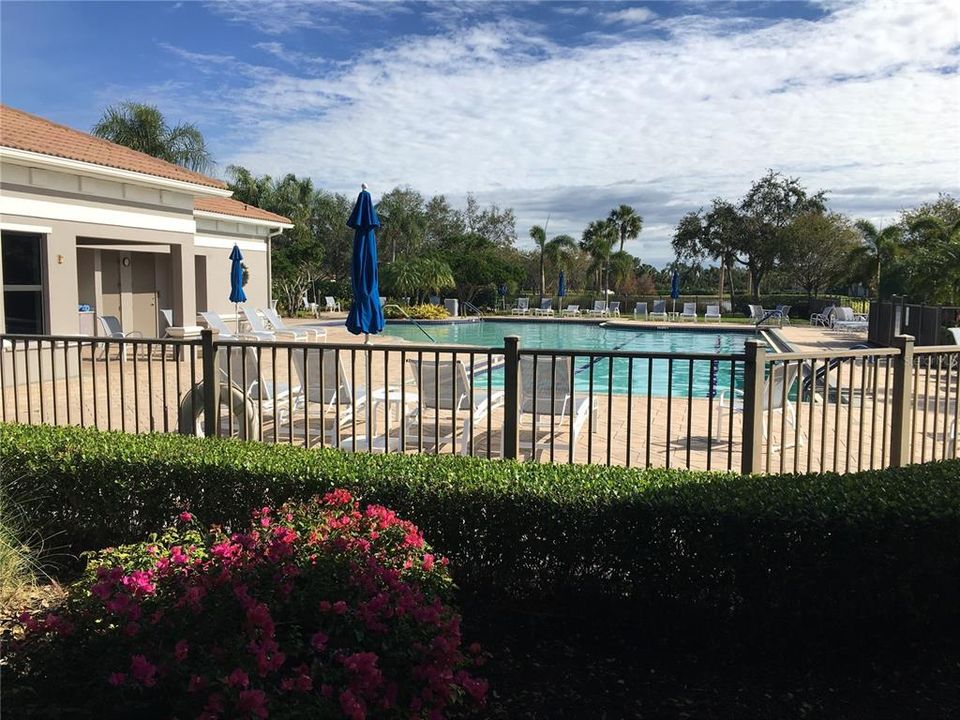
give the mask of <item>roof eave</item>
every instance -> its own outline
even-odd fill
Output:
[[[295,226],[292,223],[234,215],[224,213],[194,209],[194,216],[211,219],[221,219],[238,222],[270,228],[291,229]]]
[[[230,189],[179,180],[82,161],[36,152],[23,150],[0,145],[0,159],[23,162],[35,165],[42,165],[57,169],[126,182],[179,191],[194,195],[221,197],[229,197],[233,194]]]

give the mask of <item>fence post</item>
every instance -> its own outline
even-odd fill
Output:
[[[746,359],[744,368],[742,450],[742,463],[741,470],[743,474],[752,474],[761,470],[763,403],[763,390],[765,381],[766,347],[758,340],[752,339],[745,342]]]
[[[202,379],[204,410],[204,433],[207,438],[216,435],[217,426],[216,414],[218,395],[219,397],[218,379],[216,371],[216,351],[214,346],[212,329],[202,329],[201,334],[202,366]]]
[[[504,396],[503,458],[514,460],[518,458],[519,438],[519,336],[506,336],[504,340],[504,356],[505,360],[504,375]]]
[[[913,379],[914,337],[909,335],[897,335],[893,341],[893,346],[901,352],[895,358],[892,392],[892,416],[890,464],[894,467],[899,467],[910,463],[911,438],[910,433],[910,413],[912,409]]]

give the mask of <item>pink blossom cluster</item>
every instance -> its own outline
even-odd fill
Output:
[[[17,654],[67,658],[73,650],[92,659],[82,668],[98,674],[105,701],[135,698],[168,705],[172,715],[207,720],[223,718],[268,718],[280,708],[296,707],[299,698],[322,717],[338,713],[353,720],[385,715],[436,719],[459,703],[483,704],[487,683],[471,674],[470,667],[484,662],[479,646],[462,651],[460,618],[444,601],[451,587],[446,559],[433,554],[416,526],[377,504],[362,508],[347,490],[335,490],[306,504],[258,508],[248,531],[228,534],[218,528],[201,531],[189,511],[179,514],[180,525],[149,544],[103,551],[93,564],[89,577],[71,590],[71,599],[61,613],[20,617],[26,633]]]

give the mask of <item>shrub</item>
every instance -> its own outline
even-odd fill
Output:
[[[736,620],[779,633],[787,622],[803,617],[851,625],[881,621],[942,622],[960,610],[960,555],[954,551],[960,531],[960,462],[952,461],[853,474],[745,477],[732,474],[520,463],[451,456],[374,455],[158,434],[137,436],[80,429],[0,425],[0,472],[35,490],[34,521],[62,531],[64,540],[81,549],[140,539],[169,520],[169,508],[181,503],[211,522],[240,525],[250,504],[275,504],[345,487],[366,501],[387,505],[416,524],[455,567],[457,584],[466,596],[576,609],[584,612],[621,611],[639,622],[661,623],[670,614],[686,623]]]
[[[347,491],[337,490],[311,502],[258,510],[248,531],[233,534],[216,527],[203,533],[188,512],[180,514],[180,524],[147,542],[93,553],[85,576],[70,589],[66,603],[54,612],[22,617],[27,632],[8,660],[14,686],[22,690],[19,701],[29,704],[28,688],[44,707],[85,708],[102,717],[107,708],[121,708],[122,717],[247,718],[285,717],[434,717],[466,696],[482,701],[486,684],[463,669],[469,662],[460,648],[459,618],[446,603],[452,587],[444,558],[433,555],[417,528],[381,506],[369,505],[362,511]]]
[[[402,308],[406,315],[396,307],[391,306],[384,309],[385,318],[392,319],[405,319],[407,318],[416,319],[439,320],[447,318],[449,315],[444,305],[419,304]]]

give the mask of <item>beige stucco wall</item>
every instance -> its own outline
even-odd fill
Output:
[[[207,308],[198,308],[198,310],[212,310],[222,314],[234,314],[234,305],[229,301],[230,287],[230,249],[197,247],[195,253],[206,257],[207,278],[206,285]],[[248,250],[241,250],[244,258],[243,263],[249,268],[249,279],[244,291],[248,299],[248,304],[260,308],[268,307],[267,262],[268,253]]]

